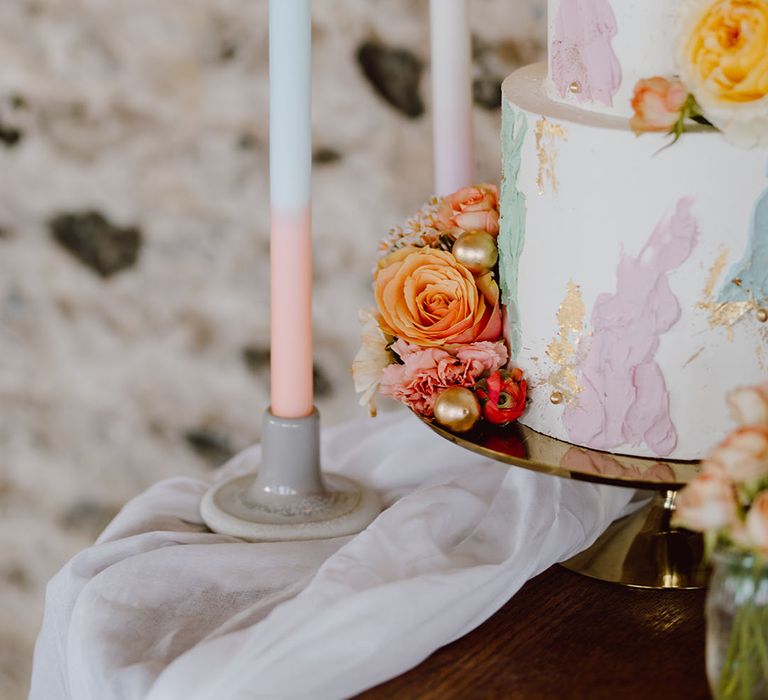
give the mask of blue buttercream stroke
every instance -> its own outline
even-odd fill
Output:
[[[755,301],[758,306],[765,306],[768,302],[768,188],[762,194],[756,203],[752,214],[750,234],[747,248],[742,258],[729,272],[725,283],[718,296],[718,302],[732,302]]]
[[[506,307],[509,330],[510,355],[513,360],[518,356],[521,346],[521,332],[518,305],[518,282],[520,257],[524,246],[526,215],[526,197],[518,188],[518,178],[521,164],[522,150],[528,126],[525,114],[512,108],[505,100],[503,106],[501,138],[503,163],[503,177],[501,185],[500,224],[499,242],[499,265],[502,299]]]

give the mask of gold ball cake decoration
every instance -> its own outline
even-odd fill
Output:
[[[494,267],[498,259],[498,249],[495,237],[484,231],[466,231],[459,236],[453,245],[452,252],[455,258],[463,265],[474,274],[479,275]]]
[[[577,81],[573,81],[575,82],[570,83],[569,88],[568,88],[571,93],[576,94],[577,94],[581,92],[581,86],[579,82]]]
[[[763,323],[768,322],[768,308],[761,307],[756,309],[756,317],[758,322]]]
[[[463,433],[472,429],[480,419],[481,411],[479,400],[472,391],[464,387],[450,387],[442,392],[436,400],[434,407],[435,420],[443,427],[455,433]]]
[[[550,396],[550,402],[555,405],[558,405],[562,403],[564,399],[562,392],[558,391],[553,391]]]

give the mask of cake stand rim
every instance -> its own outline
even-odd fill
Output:
[[[438,435],[462,448],[500,462],[534,471],[564,478],[623,487],[659,491],[676,491],[682,489],[690,480],[663,481],[594,473],[556,464],[550,464],[524,457],[520,457],[496,450],[480,443],[477,439],[472,440],[476,435],[475,431],[462,435],[451,432],[429,419],[414,412],[419,419]],[[622,455],[588,448],[545,435],[519,423],[520,429],[536,435],[538,439],[560,445],[577,448],[591,454],[609,456],[619,462],[630,459],[634,462],[645,462],[649,464],[673,465],[685,465],[694,468],[701,462],[697,460],[668,460],[649,457]]]

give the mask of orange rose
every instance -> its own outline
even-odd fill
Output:
[[[675,79],[671,80],[661,77],[652,78],[639,80],[634,89],[634,93],[631,102],[634,114],[630,121],[633,131],[638,134],[657,131],[666,132],[670,131],[681,116],[688,94],[686,89],[682,82]]]
[[[407,247],[395,251],[380,261],[374,277],[374,292],[385,331],[418,346],[435,346],[499,340],[502,330],[498,287],[490,271],[476,278],[448,252],[436,249]]]
[[[498,188],[491,184],[482,184],[475,186],[465,187],[444,198],[438,211],[437,225],[441,230],[458,228],[465,231],[476,230],[484,231],[494,235],[498,234],[499,228],[499,197]]]

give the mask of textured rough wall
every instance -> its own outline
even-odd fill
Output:
[[[88,544],[123,502],[156,480],[175,474],[201,474],[258,438],[260,416],[268,401],[267,0],[11,0],[0,3],[0,352],[0,610],[0,698],[23,697],[45,582],[76,550]],[[347,369],[356,348],[356,308],[369,297],[370,270],[377,239],[430,194],[431,178],[427,0],[314,0],[314,127],[315,317],[318,402],[326,425],[359,414]],[[476,126],[481,179],[498,179],[498,84],[507,72],[542,55],[544,0],[472,0],[475,65]]]

